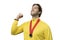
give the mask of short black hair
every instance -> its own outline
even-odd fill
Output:
[[[40,12],[41,12],[39,15],[39,17],[40,17],[42,13],[42,8],[41,8],[40,4],[33,4],[33,6],[37,5],[39,8],[38,7],[39,11]]]

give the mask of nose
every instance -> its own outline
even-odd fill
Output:
[[[34,9],[31,10],[34,11]]]

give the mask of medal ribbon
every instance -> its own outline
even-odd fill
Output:
[[[38,23],[39,23],[40,19],[38,19],[32,29],[32,19],[30,22],[30,34],[32,34]]]

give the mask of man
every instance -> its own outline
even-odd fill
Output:
[[[21,33],[24,32],[24,40],[52,40],[52,36],[51,31],[48,25],[39,19],[39,17],[40,17],[42,13],[42,9],[40,5],[38,4],[33,4],[31,12],[32,19],[31,20],[24,23],[19,26],[17,26],[18,24],[19,19],[23,17],[23,15],[21,14],[17,15],[17,16],[14,20],[13,24],[12,25],[11,33],[12,35],[16,35]]]

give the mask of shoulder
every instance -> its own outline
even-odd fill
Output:
[[[47,26],[49,25],[45,22],[41,20],[40,19],[40,23]]]
[[[28,21],[26,21],[22,24],[27,24],[31,21],[29,19]]]
[[[41,20],[40,19],[40,23],[44,28],[45,29],[50,29],[49,25],[45,22]]]

